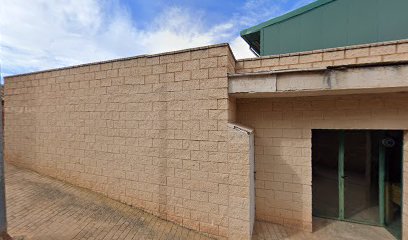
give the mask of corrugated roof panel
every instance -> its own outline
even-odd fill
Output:
[[[268,55],[288,53],[354,45],[394,40],[408,39],[408,0],[320,0],[292,12],[245,30],[240,33],[244,39],[249,35],[256,33],[260,36],[260,46],[259,53],[264,56]],[[247,42],[252,46],[256,45],[247,38]]]

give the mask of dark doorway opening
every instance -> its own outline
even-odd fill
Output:
[[[402,194],[402,160],[403,132],[392,130],[312,130],[312,181],[313,215],[317,217],[330,218],[345,221],[386,227],[396,238],[401,239]]]

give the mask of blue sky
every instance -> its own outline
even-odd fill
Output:
[[[311,0],[132,0],[2,0],[0,11],[0,73],[4,76],[109,59],[162,52],[225,42],[230,44],[237,58],[253,57],[247,45],[238,35],[241,30],[280,15],[314,1]]]

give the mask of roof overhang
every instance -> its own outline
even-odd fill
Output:
[[[408,62],[396,62],[379,65],[378,64],[372,65],[352,65],[329,68],[292,70],[255,73],[233,74],[229,75],[229,81],[228,90],[230,95],[239,98],[285,97],[306,96],[334,95],[368,93],[393,92],[404,92],[408,91]]]

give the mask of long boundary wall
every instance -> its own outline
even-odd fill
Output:
[[[250,238],[249,207],[249,136],[227,126],[228,119],[234,116],[234,102],[229,101],[227,87],[228,82],[227,73],[235,71],[235,60],[227,44],[212,46],[148,56],[143,56],[9,77],[5,78],[5,157],[8,162],[33,170],[106,195],[112,198],[143,209],[156,215],[195,230],[220,238],[246,239]]]

